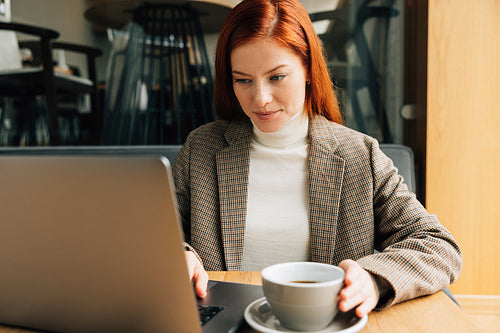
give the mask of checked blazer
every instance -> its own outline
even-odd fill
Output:
[[[344,259],[353,259],[369,272],[386,280],[391,290],[382,307],[421,295],[432,293],[446,287],[458,277],[463,262],[459,247],[449,232],[442,226],[434,215],[429,214],[408,189],[390,159],[384,155],[375,139],[327,120],[319,115],[309,121],[309,134],[308,173],[310,209],[309,223],[310,227],[311,260],[336,265]],[[242,261],[247,203],[252,125],[249,120],[234,121],[219,121],[200,126],[190,134],[174,162],[173,169],[179,208],[186,242],[194,249],[201,259],[206,270],[240,270]]]

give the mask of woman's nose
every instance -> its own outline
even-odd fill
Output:
[[[264,106],[272,101],[272,92],[269,86],[265,84],[257,84],[255,87],[254,96],[254,100],[256,105],[260,107]]]

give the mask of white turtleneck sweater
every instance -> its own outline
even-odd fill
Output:
[[[299,112],[282,126],[278,131],[271,133],[261,132],[254,124],[251,146],[246,226],[244,242],[242,270],[247,271],[258,271],[269,265],[282,262],[310,260],[309,231],[309,204],[307,170],[308,136],[308,116],[303,112]]]

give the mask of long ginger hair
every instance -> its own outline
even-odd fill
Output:
[[[329,74],[322,45],[314,29],[307,11],[297,0],[244,0],[233,8],[226,18],[220,33],[217,44],[215,62],[215,81],[214,102],[217,115],[219,119],[230,120],[243,117],[244,114],[233,91],[231,62],[230,57],[232,50],[248,41],[263,38],[269,38],[294,51],[302,60],[307,70],[308,79],[305,100],[305,109],[311,118],[314,114],[322,115],[333,122],[342,123],[342,118],[339,106]]]

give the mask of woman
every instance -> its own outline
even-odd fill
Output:
[[[338,265],[345,270],[345,285],[340,294],[339,309],[345,311],[355,308],[358,316],[363,316],[376,307],[382,308],[401,301],[440,290],[455,280],[460,272],[462,261],[460,250],[450,233],[411,194],[391,162],[381,151],[376,140],[341,125],[341,117],[322,51],[321,45],[306,11],[297,0],[244,0],[232,10],[226,19],[217,44],[215,68],[215,104],[219,120],[191,132],[173,166],[180,212],[185,233],[188,265],[199,296],[205,296],[207,277],[205,270],[258,270],[277,262],[310,260]]]

